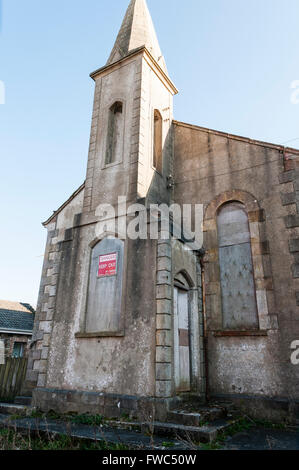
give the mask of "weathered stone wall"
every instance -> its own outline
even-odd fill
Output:
[[[145,54],[142,64],[142,82],[140,108],[140,132],[139,139],[140,145],[139,154],[138,177],[138,198],[145,198],[152,203],[170,203],[171,199],[171,192],[167,188],[167,177],[172,173],[173,145],[172,123],[173,115],[173,92],[161,82],[161,78],[152,63]],[[154,110],[158,110],[162,117],[162,140],[163,156],[162,173],[157,172],[153,165],[154,129]]]
[[[26,380],[24,387],[24,393],[30,393],[36,386],[43,387],[46,382],[47,362],[51,337],[55,305],[58,276],[60,268],[61,250],[61,241],[66,240],[70,237],[75,215],[81,212],[83,203],[84,189],[82,189],[67,206],[60,211],[47,226],[48,233],[46,245],[38,299],[33,332],[31,340],[28,361]]]
[[[84,335],[84,330],[91,244],[95,236],[95,226],[74,228],[72,239],[61,244],[61,257],[60,272],[56,298],[56,305],[53,319],[52,332],[47,371],[46,386],[51,388],[72,389],[142,395],[154,395],[154,340],[155,318],[153,314],[155,307],[154,295],[155,281],[155,246],[153,242],[134,241],[125,243],[125,258],[123,294],[124,330],[123,335]]]
[[[94,213],[99,204],[116,204],[118,195],[128,196],[137,189],[132,186],[138,160],[139,130],[141,76],[142,72],[141,57],[134,56],[119,67],[112,68],[95,78],[95,92],[90,141],[83,210],[86,213]],[[109,108],[117,101],[123,102],[124,123],[123,142],[118,160],[109,165],[105,165]],[[135,153],[135,161],[133,159]]]
[[[162,382],[160,391],[156,390],[156,283],[157,241],[126,240],[124,246],[122,310],[121,317],[122,327],[117,334],[92,334],[84,329],[89,280],[91,248],[103,237],[109,235],[108,230],[100,231],[98,205],[107,203],[115,207],[119,196],[125,196],[128,202],[137,202],[146,199],[156,202],[169,202],[171,193],[167,190],[167,177],[172,165],[172,136],[171,132],[173,90],[157,66],[144,49],[132,54],[120,62],[104,68],[93,74],[95,81],[95,94],[86,180],[84,189],[49,223],[49,233],[43,271],[38,312],[35,326],[34,341],[27,381],[40,387],[128,394],[142,396],[165,396]],[[105,161],[109,110],[115,101],[123,103],[124,125],[122,136],[123,140],[115,161],[107,165]],[[158,174],[152,166],[153,140],[153,119],[155,106],[159,108],[164,119],[163,124],[164,167],[163,174]]]
[[[32,404],[33,406],[46,412],[53,410],[62,414],[73,413],[77,413],[82,414],[87,413],[93,415],[99,414],[112,419],[119,419],[128,416],[131,418],[136,418],[142,422],[151,422],[154,420],[162,421],[166,419],[168,410],[174,408],[180,403],[176,398],[157,398],[96,392],[89,392],[77,390],[67,390],[43,388],[34,390]]]
[[[253,141],[243,138],[175,122],[174,174],[175,180],[174,200],[180,204],[195,203],[204,205],[205,213],[204,228],[206,304],[206,311],[209,336],[209,385],[211,394],[231,396],[235,394],[253,396],[284,397],[290,400],[299,398],[299,368],[290,363],[291,350],[290,346],[292,341],[299,338],[298,283],[296,255],[299,226],[298,212],[296,204],[296,170],[285,171],[283,151],[282,147]],[[231,200],[241,201],[246,207],[249,219],[260,332],[228,334],[222,331],[221,299],[216,218],[217,209],[224,203]]]
[[[146,198],[154,202],[169,202],[170,194],[166,187],[167,176],[171,173],[172,140],[171,127],[173,108],[173,91],[164,84],[156,66],[148,59],[147,54],[141,54],[127,58],[125,62],[108,69],[104,69],[95,76],[95,93],[85,191],[85,195],[83,209],[84,213],[94,214],[99,204],[116,204],[119,196],[125,196],[131,202]],[[117,101],[121,101],[123,105],[124,120],[123,143],[119,158],[113,163],[105,166],[105,159],[107,139],[108,113],[110,107]],[[154,109],[158,109],[163,117],[163,175],[158,174],[153,167],[153,125]]]

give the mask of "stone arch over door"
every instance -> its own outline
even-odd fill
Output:
[[[238,202],[243,205],[248,217],[254,281],[255,287],[258,318],[258,330],[265,330],[271,329],[271,317],[269,316],[268,299],[272,294],[273,287],[272,282],[272,276],[269,258],[269,244],[266,237],[265,219],[265,215],[258,202],[254,196],[248,192],[237,190],[233,190],[224,192],[215,198],[208,206],[205,212],[204,223],[204,244],[206,251],[204,259],[206,291],[206,302],[208,322],[208,329],[213,331],[223,331],[223,323],[220,279],[219,252],[219,247],[217,225],[217,215],[221,207],[230,202]],[[265,273],[265,265],[267,269]]]
[[[156,292],[157,304],[156,327],[156,396],[163,398],[176,396],[174,369],[174,320],[173,316],[174,306],[174,286],[176,282],[180,288],[187,288],[190,301],[190,340],[191,362],[191,392],[202,393],[204,376],[203,378],[202,335],[202,302],[201,279],[201,269],[199,259],[196,253],[189,249],[182,241],[174,239],[166,240],[160,239],[157,245],[157,281]]]
[[[192,298],[192,294],[191,290],[192,286],[192,281],[190,276],[186,275],[186,271],[182,270],[174,276],[174,289],[173,293],[174,297],[173,319],[174,357],[174,379],[176,392],[190,392],[191,390],[192,375],[191,352],[191,332]]]
[[[185,269],[181,269],[174,277],[174,282],[177,286],[178,287],[182,286],[181,287],[186,289],[188,290],[194,287],[195,287],[195,285],[192,279],[192,278]]]

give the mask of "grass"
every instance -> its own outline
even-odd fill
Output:
[[[67,435],[54,434],[46,431],[32,431],[28,430],[19,432],[10,425],[6,428],[0,428],[0,450],[80,450],[130,450],[131,448],[123,442],[111,443],[107,442],[103,436],[103,440],[99,441],[90,439],[83,440]],[[56,421],[79,425],[86,425],[91,426],[95,429],[101,430],[105,426],[113,421],[105,418],[101,415],[78,414],[60,414],[53,411],[46,413],[34,409],[28,417],[35,419],[41,419],[46,422],[51,420]],[[10,423],[24,417],[16,415],[7,416],[7,419]],[[128,420],[128,415],[123,415],[121,419]]]
[[[124,443],[111,444],[103,441],[86,441],[77,439],[67,435],[51,435],[45,432],[40,435],[32,437],[28,431],[26,436],[24,433],[19,433],[14,429],[9,428],[5,429],[0,429],[0,450],[16,449],[25,450],[126,450],[130,450]],[[287,424],[282,423],[278,424],[263,420],[252,419],[246,416],[238,418],[224,431],[218,436],[217,440],[212,443],[192,443],[198,448],[205,450],[219,450],[223,448],[228,437],[234,436],[235,434],[255,428],[274,429],[283,430],[287,428]],[[102,415],[76,414],[68,414],[64,415],[51,411],[45,414],[37,410],[33,410],[30,417],[40,419],[61,421],[81,425],[88,425],[100,429],[104,426],[112,426],[112,420],[106,419]],[[122,414],[120,421],[130,422],[130,417],[126,414]],[[172,448],[174,443],[166,441],[162,444],[164,448]],[[22,417],[14,415],[8,419],[11,421]],[[147,434],[152,436],[152,431]]]
[[[220,450],[222,449],[227,438],[236,434],[243,431],[251,429],[255,425],[252,421],[245,417],[241,417],[236,422],[231,424],[225,431],[220,434],[214,442],[210,443],[198,443],[199,447],[203,450]]]
[[[30,416],[31,418],[51,420],[57,421],[70,422],[74,424],[77,424],[93,426],[98,426],[103,427],[121,425],[121,423],[134,425],[134,424],[137,419],[138,418],[129,416],[126,412],[121,414],[120,418],[106,418],[99,414],[94,415],[88,414],[76,414],[72,413],[68,414],[61,414],[51,411],[47,413],[43,413],[38,410],[33,410]]]
[[[33,438],[30,432],[24,433],[18,433],[15,429],[5,428],[0,430],[0,451],[5,450],[33,450],[31,451],[40,450],[88,450],[92,451],[93,450],[99,451],[100,450],[130,450],[130,447],[121,442],[114,444],[102,441],[91,441],[87,440],[85,441],[77,439],[67,435],[56,435],[46,434],[40,435],[36,432]]]
[[[252,420],[255,426],[269,429],[273,429],[284,430],[288,428],[288,424],[284,423],[274,423],[266,420],[262,420],[254,419]]]
[[[9,415],[8,418],[9,420],[13,421],[24,418],[24,416],[23,415],[13,414],[11,415]]]
[[[104,424],[107,420],[101,415],[95,415],[83,414],[79,415],[75,414],[59,414],[53,411],[47,413],[43,413],[37,410],[33,410],[30,416],[32,418],[45,419],[59,421],[70,422],[76,424],[88,425],[93,426],[100,426]]]
[[[82,414],[84,415],[79,415],[71,417],[70,420],[72,423],[77,424],[82,424],[96,426],[100,426],[104,424],[105,420],[103,416],[101,415],[96,415],[92,416],[90,415],[86,415]]]
[[[283,430],[287,429],[287,424],[281,423],[275,423],[265,420],[252,419],[245,416],[238,418],[236,422],[231,424],[223,433],[219,435],[215,442],[209,443],[198,443],[199,447],[204,450],[221,450],[224,446],[225,442],[229,436],[231,437],[238,433],[244,432],[253,428],[276,429]]]
[[[174,447],[174,443],[172,442],[164,442],[163,441],[162,446],[166,448],[170,448]]]

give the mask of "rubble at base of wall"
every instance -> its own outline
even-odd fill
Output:
[[[109,419],[117,419],[125,417],[132,419],[136,419],[143,422],[162,421],[166,421],[168,411],[175,408],[180,402],[180,398],[176,397],[164,399],[92,392],[36,388],[33,392],[32,406],[44,412],[54,411],[61,414],[75,413],[80,414],[101,415]],[[230,403],[234,405],[235,410],[252,418],[275,423],[298,424],[299,420],[299,400],[293,400],[286,398],[238,395],[216,395],[211,397],[211,405]]]
[[[273,423],[282,423],[296,425],[299,423],[299,399],[293,399],[282,397],[269,397],[245,395],[212,395],[211,398],[213,402],[225,403],[229,402],[233,404],[235,408],[240,411],[240,414],[244,414],[254,419],[267,421]]]
[[[32,406],[44,412],[54,411],[63,414],[71,413],[84,414],[101,415],[110,419],[116,419],[124,416],[146,422],[155,420],[162,421],[166,420],[167,413],[171,407],[177,402],[177,398],[167,398],[163,399],[157,398],[111,394],[81,391],[74,391],[50,389],[37,388],[33,390],[32,399]]]

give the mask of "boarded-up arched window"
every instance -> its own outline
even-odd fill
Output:
[[[154,137],[153,160],[153,165],[156,170],[160,173],[162,174],[163,168],[163,162],[162,137],[163,121],[160,113],[157,109],[154,112]]]
[[[89,279],[86,318],[85,328],[87,333],[116,333],[120,331],[122,299],[124,243],[124,241],[113,237],[107,237],[96,244],[92,249]]]
[[[123,104],[120,102],[115,102],[109,110],[107,139],[106,152],[105,164],[110,164],[116,162],[120,160],[122,140],[121,138],[122,134],[123,124]]]
[[[244,205],[238,202],[230,202],[222,206],[218,212],[217,220],[219,253],[220,275],[222,302],[223,328],[233,330],[258,329],[258,319],[254,280],[248,217]]]

